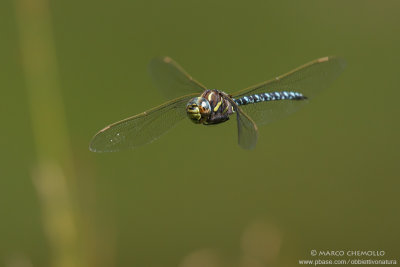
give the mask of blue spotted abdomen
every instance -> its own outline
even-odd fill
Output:
[[[300,93],[291,91],[283,91],[281,92],[272,92],[257,94],[241,97],[242,98],[232,99],[234,100],[236,104],[241,105],[253,104],[255,103],[268,101],[285,100],[303,100],[308,98]]]

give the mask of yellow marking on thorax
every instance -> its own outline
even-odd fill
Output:
[[[224,113],[226,113],[228,111],[229,107],[229,105],[227,105],[223,112]]]
[[[221,105],[222,103],[222,98],[215,107],[214,110],[214,112],[218,112],[217,111]]]
[[[212,97],[212,95],[215,93],[211,91],[208,96],[208,101],[211,101]]]

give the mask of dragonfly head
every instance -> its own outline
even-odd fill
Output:
[[[196,98],[191,99],[186,106],[186,111],[189,118],[190,118],[192,122],[197,123],[197,124],[202,123],[208,118],[211,113],[211,108],[209,102],[204,98],[200,97],[196,97]]]

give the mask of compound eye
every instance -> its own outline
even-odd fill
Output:
[[[201,104],[200,102],[201,108],[202,113],[208,114],[211,110],[210,104],[209,103],[206,99],[202,99]]]

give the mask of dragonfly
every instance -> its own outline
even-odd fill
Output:
[[[94,152],[112,152],[134,148],[152,142],[172,128],[186,117],[196,124],[213,125],[228,121],[232,116],[236,116],[239,146],[245,149],[255,149],[258,137],[258,126],[267,124],[294,112],[311,99],[319,92],[329,86],[339,75],[345,67],[346,63],[341,57],[331,56],[317,59],[275,78],[249,87],[232,94],[216,89],[209,89],[189,75],[179,64],[169,57],[159,57],[152,60],[149,65],[149,72],[155,84],[165,96],[172,100],[139,114],[114,123],[100,130],[93,138],[88,149]]]

